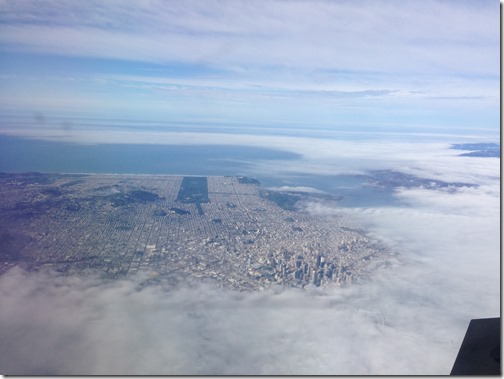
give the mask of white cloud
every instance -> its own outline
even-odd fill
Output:
[[[4,108],[21,110],[44,109],[123,115],[135,113],[172,120],[196,116],[234,121],[246,120],[263,125],[273,125],[279,122],[342,126],[352,123],[377,126],[398,123],[405,127],[438,126],[487,128],[498,123],[499,85],[499,21],[497,3],[480,2],[476,5],[468,2],[420,1],[415,2],[381,1],[334,2],[320,1],[211,1],[154,1],[134,3],[89,1],[84,3],[71,1],[45,1],[43,6],[34,1],[5,1],[0,8],[0,49],[7,57],[3,75],[18,74],[18,79],[9,79],[0,94]],[[59,79],[33,80],[34,73],[47,71]],[[16,53],[27,54],[24,64],[12,63],[24,56]]]
[[[92,277],[85,278],[65,277],[44,273],[26,273],[15,269],[0,278],[2,295],[0,299],[0,334],[2,338],[0,368],[6,374],[221,374],[414,374],[445,374],[449,372],[467,323],[463,314],[455,323],[436,298],[420,291],[409,292],[410,282],[401,276],[398,288],[389,287],[390,280],[345,289],[265,291],[261,293],[233,293],[207,285],[168,291],[153,286],[137,293],[134,281],[124,281],[111,284]]]
[[[498,8],[486,3],[475,9],[475,5],[434,1],[407,3],[386,1],[368,2],[228,2],[157,2],[126,4],[119,2],[96,3],[48,2],[44,8],[35,3],[8,2],[2,6],[1,18],[9,22],[1,26],[1,39],[4,44],[50,52],[136,60],[169,61],[173,60],[210,62],[226,66],[281,65],[319,68],[405,72],[465,72],[498,74]]]

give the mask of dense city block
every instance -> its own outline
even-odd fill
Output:
[[[2,273],[16,265],[32,270],[47,266],[62,272],[101,272],[108,277],[119,278],[145,272],[153,281],[162,278],[176,282],[191,280],[216,280],[221,286],[242,290],[261,289],[273,284],[301,287],[307,286],[346,285],[367,275],[371,270],[384,263],[389,254],[383,245],[367,236],[365,232],[340,216],[320,217],[291,206],[291,201],[284,196],[271,191],[266,194],[257,180],[241,177],[191,177],[148,175],[62,175],[33,173],[29,174],[0,174],[0,269]]]

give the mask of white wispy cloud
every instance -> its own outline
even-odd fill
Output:
[[[215,61],[234,64],[291,64],[315,67],[358,69],[381,69],[385,71],[439,70],[473,72],[477,70],[498,70],[493,44],[498,45],[498,39],[494,27],[498,26],[498,17],[491,17],[499,8],[488,1],[478,6],[469,3],[457,4],[434,1],[407,3],[388,1],[366,2],[230,2],[157,2],[126,4],[119,2],[90,2],[79,4],[72,2],[48,1],[44,7],[32,2],[5,2],[2,7],[2,18],[10,22],[2,27],[2,41],[22,47],[36,47],[53,52],[63,52],[135,59],[152,59],[171,60],[175,59]],[[482,55],[475,56],[470,52],[476,48],[490,51],[490,56]],[[374,57],[371,63],[368,56]]]
[[[263,125],[283,121],[291,122],[343,124],[356,119],[362,124],[400,121],[407,125],[426,123],[489,127],[498,121],[499,93],[499,31],[498,8],[492,1],[482,3],[431,1],[414,2],[384,1],[331,2],[323,1],[190,1],[181,3],[174,1],[155,1],[135,3],[90,1],[85,3],[47,0],[43,3],[28,1],[4,1],[0,7],[0,49],[7,57],[27,54],[36,62],[38,56],[49,56],[56,61],[64,58],[95,63],[62,66],[53,76],[60,77],[35,86],[31,69],[9,68],[18,73],[21,79],[6,81],[6,89],[0,92],[5,108],[30,109],[74,110],[71,105],[56,100],[75,97],[83,103],[97,101],[97,107],[81,106],[80,111],[97,112],[161,114],[168,118],[197,114],[207,118],[224,117],[236,121],[247,119]],[[117,71],[99,68],[104,61],[112,62]],[[69,82],[77,76],[84,82]]]
[[[46,2],[44,8],[37,2],[6,1],[2,6],[0,16],[3,20],[1,38],[3,44],[20,49],[32,49],[59,54],[84,55],[135,60],[208,62],[226,66],[282,65],[315,68],[382,71],[387,72],[473,73],[498,75],[498,16],[492,17],[499,7],[488,1],[480,6],[433,1],[408,3],[389,1],[363,2],[296,2],[286,1],[264,2],[157,2],[125,4],[121,2]]]

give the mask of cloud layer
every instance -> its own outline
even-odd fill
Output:
[[[467,324],[467,314],[453,315],[446,310],[442,299],[420,291],[411,291],[404,277],[394,281],[394,288],[386,281],[346,289],[270,291],[252,294],[237,294],[208,286],[164,292],[159,288],[148,288],[138,293],[133,282],[101,283],[95,278],[64,278],[45,273],[28,275],[16,269],[1,278],[2,297],[0,318],[2,342],[0,365],[3,374],[208,374],[444,374],[449,372]]]
[[[165,61],[210,62],[226,66],[249,64],[262,66],[283,64],[289,66],[365,71],[372,70],[400,72],[425,71],[473,72],[498,70],[498,19],[490,16],[499,9],[494,2],[481,2],[477,5],[469,2],[455,4],[437,1],[407,3],[391,1],[361,2],[302,2],[280,1],[272,2],[194,1],[181,3],[157,1],[128,4],[120,2],[89,2],[85,4],[63,1],[47,1],[43,8],[35,2],[4,1],[1,8],[2,26],[2,42],[45,52],[74,55],[75,54],[134,60]],[[490,55],[472,53],[475,48],[490,52]],[[368,56],[374,56],[373,62],[369,62]]]
[[[69,1],[22,2],[5,0],[0,5],[0,48],[5,57],[0,73],[6,89],[0,92],[3,110],[88,113],[98,116],[131,117],[143,115],[144,120],[187,121],[194,118],[220,120],[225,123],[249,122],[270,127],[278,124],[331,125],[400,125],[404,128],[441,127],[463,127],[488,128],[499,121],[499,32],[498,3],[490,1],[471,2],[421,1],[414,2],[386,1],[186,1],[154,1],[135,3],[89,1],[84,3]]]

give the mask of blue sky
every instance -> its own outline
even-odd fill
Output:
[[[3,114],[25,115],[42,114],[48,122],[65,118],[99,117],[162,122],[167,126],[176,124],[207,123],[209,132],[216,125],[248,125],[303,128],[368,128],[374,130],[433,131],[469,131],[499,134],[499,1],[458,2],[448,1],[216,1],[106,1],[4,1],[0,3],[0,109]],[[3,128],[13,128],[5,121]]]

